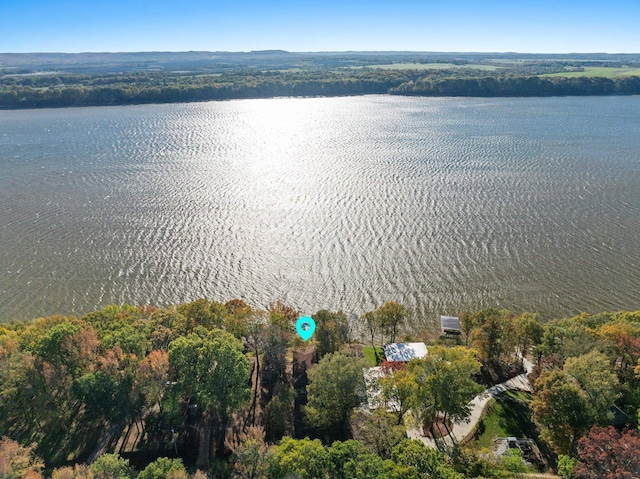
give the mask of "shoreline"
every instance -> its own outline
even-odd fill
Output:
[[[44,110],[55,110],[79,108],[90,108],[139,106],[154,105],[171,105],[201,103],[217,103],[248,100],[306,99],[339,98],[344,98],[366,96],[373,96],[439,98],[495,98],[499,99],[532,98],[581,98],[604,97],[628,97],[639,96],[640,92],[636,93],[608,93],[584,95],[577,94],[521,95],[440,95],[416,94],[380,93],[369,93],[334,95],[287,95],[267,97],[262,96],[215,99],[145,102],[100,103],[92,104],[46,105],[18,107],[8,107],[0,105],[0,112]]]

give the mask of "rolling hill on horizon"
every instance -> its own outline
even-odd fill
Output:
[[[494,65],[529,62],[563,62],[594,63],[598,66],[640,64],[640,54],[577,53],[555,54],[506,52],[502,53],[462,52],[362,51],[328,52],[293,52],[282,50],[260,50],[245,52],[207,51],[172,52],[97,52],[75,53],[0,53],[0,74],[53,72],[61,73],[104,73],[156,71],[169,72],[173,71],[217,73],[247,69],[272,69],[277,70],[297,68],[303,69],[376,66],[383,64],[406,63],[426,64],[430,63],[481,64],[489,63]]]

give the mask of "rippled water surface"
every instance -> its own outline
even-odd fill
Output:
[[[0,321],[60,313],[77,315],[110,303],[167,305],[204,297],[224,301],[239,296],[259,308],[278,298],[308,313],[325,307],[360,314],[390,299],[405,303],[421,318],[487,306],[540,311],[549,316],[601,310],[640,309],[640,97],[513,99],[444,99],[369,96],[348,98],[252,100],[215,103],[0,112]]]

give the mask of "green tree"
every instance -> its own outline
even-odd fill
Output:
[[[202,298],[192,302],[178,305],[176,311],[186,319],[181,329],[182,334],[189,334],[194,331],[196,327],[201,326],[207,329],[220,328],[223,326],[225,317],[228,313],[227,307],[215,301],[211,302]]]
[[[254,427],[256,422],[256,414],[261,386],[259,383],[262,372],[260,358],[265,343],[268,320],[267,312],[263,311],[254,311],[247,319],[247,325],[244,340],[246,347],[250,348],[254,355],[254,359],[256,383],[253,388],[253,395],[251,404],[245,425],[249,423]]]
[[[476,316],[465,311],[462,311],[459,315],[459,317],[461,328],[465,336],[465,346],[468,346],[470,337],[473,331],[478,325],[478,319]]]
[[[95,330],[101,332],[108,331],[121,326],[123,324],[131,324],[137,317],[139,312],[137,308],[127,304],[121,306],[117,305],[108,305],[98,311],[90,312],[81,319],[83,321],[92,325]]]
[[[268,459],[268,447],[256,441],[251,440],[242,444],[235,452],[233,464],[234,468],[233,478],[241,479],[267,479],[267,471],[269,466]]]
[[[36,354],[59,371],[77,377],[85,370],[94,364],[97,356],[100,343],[94,329],[90,326],[83,326],[77,323],[65,322],[56,325],[46,331],[41,337],[35,349]]]
[[[213,429],[218,448],[221,448],[224,441],[224,434],[230,414],[246,403],[250,396],[250,389],[248,385],[250,369],[248,361],[242,352],[242,344],[229,334],[219,330],[213,330],[205,334],[191,334],[185,337],[180,337],[172,342],[169,349],[169,363],[182,390],[187,397],[196,397],[198,406],[204,411],[203,419]],[[208,457],[199,457],[199,464],[208,464]],[[207,441],[207,437],[202,436],[200,441]]]
[[[429,355],[422,359],[413,359],[409,364],[409,370],[417,383],[416,396],[414,401],[416,413],[423,423],[431,423],[439,413],[443,413],[445,425],[448,417],[455,421],[465,421],[469,416],[471,411],[470,400],[481,391],[482,387],[475,382],[472,377],[480,371],[480,364],[475,358],[472,350],[461,346],[452,348],[434,347],[430,349]]]
[[[536,393],[536,382],[540,375],[545,372],[548,372],[555,369],[562,369],[563,365],[562,361],[555,356],[544,356],[539,359],[537,364],[533,366],[531,371],[527,377],[529,382],[532,387],[533,392]]]
[[[36,441],[38,453],[47,463],[65,457],[70,453],[78,434],[86,427],[90,428],[95,425],[86,425],[80,421],[81,405],[71,393],[72,386],[74,379],[95,368],[100,343],[93,328],[85,323],[75,320],[59,322],[43,331],[40,338],[28,346],[33,348],[34,355],[18,353],[13,354],[9,362],[9,368],[1,372],[3,384],[0,393],[0,423],[3,423],[0,432],[12,429],[12,436],[26,443]],[[68,434],[59,434],[63,430]]]
[[[463,479],[463,475],[456,472],[453,467],[449,457],[434,449],[429,448],[422,442],[410,439],[406,439],[393,448],[392,455],[392,460],[397,464],[402,466],[415,468],[422,477],[427,477],[431,479]]]
[[[564,368],[565,372],[575,379],[586,393],[588,400],[588,405],[590,414],[594,421],[603,424],[609,420],[610,416],[610,410],[614,402],[619,396],[620,387],[618,379],[611,367],[609,359],[598,351],[593,351],[584,355],[567,359]]]
[[[399,464],[390,459],[383,462],[383,473],[377,477],[379,479],[424,479],[424,475],[420,474],[415,466]]]
[[[394,406],[397,419],[395,424],[400,425],[402,423],[404,416],[413,405],[417,392],[417,384],[413,376],[406,367],[402,368],[396,368],[388,371],[383,377],[379,379],[382,397],[384,398],[386,404]]]
[[[396,417],[392,414],[383,409],[377,409],[373,413],[360,409],[356,409],[353,414],[350,421],[352,434],[355,439],[361,442],[372,452],[385,459],[390,458],[393,447],[403,440],[406,436],[406,428],[402,425],[397,424]]]
[[[574,479],[575,477],[573,471],[578,459],[562,454],[558,456],[558,474],[564,479]]]
[[[278,385],[289,385],[290,381],[290,377],[287,371],[287,361],[286,357],[287,347],[287,337],[290,332],[272,324],[267,330],[263,345],[263,365],[262,369],[261,382],[263,390],[263,400],[266,404],[278,390]]]
[[[507,450],[500,458],[499,462],[501,467],[506,471],[512,474],[516,477],[520,477],[520,474],[525,473],[529,471],[529,469],[522,459],[522,454],[519,448],[513,448]]]
[[[282,394],[287,394],[292,388],[292,380],[290,372],[287,368],[288,364],[286,355],[289,342],[293,336],[293,326],[299,315],[295,309],[277,301],[269,305],[268,319],[262,340],[263,362],[260,380],[261,386],[261,394],[260,403],[265,409],[269,407],[269,421],[265,423],[268,440],[276,440],[283,436],[274,436],[275,431],[279,429],[287,430],[289,422],[289,400]],[[270,405],[275,396],[279,396],[275,402]]]
[[[541,315],[538,313],[533,313],[525,312],[518,316],[513,322],[514,326],[516,327],[517,343],[517,347],[523,355],[526,354],[530,346],[540,344],[544,330],[544,326],[541,322]]]
[[[532,419],[541,431],[541,435],[552,447],[559,454],[569,454],[575,451],[578,439],[587,432],[591,422],[589,411],[588,398],[577,382],[563,371],[558,369],[541,373],[535,384],[536,393],[531,403],[532,411]]]
[[[295,390],[287,384],[277,384],[277,390],[265,407],[263,413],[263,421],[267,439],[274,442],[291,433],[293,428],[293,402],[296,396]]]
[[[93,423],[102,420],[109,422],[117,422],[122,419],[130,412],[128,408],[128,393],[130,389],[130,384],[122,385],[118,378],[103,371],[99,371],[95,373],[88,373],[75,380],[72,388],[73,396],[83,403],[84,407],[84,419]]]
[[[341,311],[334,313],[327,310],[321,310],[312,316],[316,324],[316,329],[314,334],[314,338],[317,343],[316,351],[320,359],[327,354],[337,351],[348,341],[349,329],[348,321],[346,315]]]
[[[384,462],[380,456],[370,453],[360,455],[356,458],[348,460],[344,465],[342,477],[352,479],[386,479],[388,476],[385,471]]]
[[[555,320],[544,325],[544,331],[540,345],[536,348],[536,352],[541,356],[553,355],[564,361],[570,357],[577,357],[595,350],[601,351],[606,348],[605,342],[592,332],[592,328],[596,328],[600,326],[600,322],[596,323],[589,322],[593,318],[586,314],[567,319]]]
[[[477,325],[470,336],[472,347],[478,351],[481,358],[485,363],[501,357],[504,353],[510,353],[515,349],[516,343],[516,337],[514,324],[512,315],[509,311],[492,308],[475,312],[470,320]]]
[[[119,346],[125,353],[133,354],[138,357],[144,357],[151,348],[151,342],[142,326],[136,321],[135,323],[122,325],[101,333],[101,343],[102,349],[112,349]]]
[[[79,321],[75,318],[68,318],[60,315],[41,318],[37,318],[27,323],[19,335],[19,342],[22,350],[35,353],[42,337],[53,327],[62,323],[76,323]]]
[[[138,479],[188,479],[188,476],[185,467],[180,459],[173,459],[162,457],[148,465],[141,471],[137,478]]]
[[[291,477],[295,477],[301,479],[329,479],[331,470],[331,458],[327,450],[318,439],[312,440],[308,438],[297,440],[288,437],[284,437],[277,446],[273,447],[273,459],[270,466],[268,477],[275,479],[282,479]]]
[[[242,345],[230,335],[220,330],[214,330],[205,335],[191,334],[185,337],[181,337],[172,342],[169,349],[169,363],[175,372],[177,380],[188,394],[197,396],[197,400],[203,409],[210,411],[218,417],[228,416],[234,409],[246,402],[249,390],[246,384],[248,380],[249,368],[248,361],[242,353]]]
[[[133,387],[138,360],[134,355],[126,354],[116,345],[113,349],[105,351],[103,355],[96,358],[96,363],[93,367],[89,367],[87,372],[73,381],[71,391],[73,398],[83,405],[82,412],[77,421],[84,427],[96,428],[102,426],[104,422],[112,424],[116,424],[139,414],[142,406],[142,400],[137,394],[133,394]]]
[[[267,479],[267,473],[270,462],[270,453],[269,448],[265,442],[265,434],[262,428],[252,426],[248,428],[246,433],[240,433],[236,440],[226,443],[233,453],[233,477],[237,479]]]
[[[49,397],[45,394],[45,385],[41,375],[36,366],[35,359],[32,355],[23,353],[18,350],[10,351],[6,349],[0,360],[0,435],[6,434],[18,439],[22,442],[28,443],[38,439],[38,430],[45,418],[41,416],[41,411],[48,409]]]
[[[88,467],[94,479],[129,479],[134,476],[133,471],[129,464],[129,461],[121,457],[117,454],[104,454]]]
[[[640,358],[640,323],[630,322],[619,318],[615,318],[609,323],[603,324],[597,331],[597,335],[606,341],[607,347],[605,353],[612,358],[612,363],[616,363],[616,373],[619,377],[622,383],[628,383],[632,385],[636,382],[634,376],[634,368]]]
[[[345,441],[334,441],[330,446],[325,448],[329,455],[331,463],[331,475],[334,477],[352,477],[345,474],[345,467],[347,463],[360,461],[362,457],[371,454],[365,445],[359,441],[355,440],[349,440]]]
[[[337,352],[327,355],[313,368],[308,373],[310,383],[307,388],[308,402],[305,411],[309,424],[321,428],[333,428],[345,433],[349,430],[349,420],[352,410],[364,399],[364,383],[363,370],[366,366],[365,360]]]
[[[172,340],[176,339],[180,334],[189,334],[185,332],[188,328],[187,324],[189,321],[186,317],[179,313],[173,308],[166,310],[163,309],[152,312],[147,319],[145,327],[148,333],[151,343],[150,349],[155,350],[168,350],[168,346]]]
[[[391,336],[391,343],[394,343],[399,328],[401,328],[405,323],[409,315],[408,310],[402,305],[393,301],[388,301],[375,310],[378,326],[383,333]]]

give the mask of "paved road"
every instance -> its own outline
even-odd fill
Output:
[[[533,365],[528,359],[524,358],[524,366],[526,372],[507,381],[489,388],[475,398],[470,402],[472,409],[468,422],[453,423],[452,434],[453,438],[450,436],[443,438],[448,445],[452,445],[455,437],[456,442],[464,441],[473,431],[478,421],[482,418],[483,412],[487,404],[492,398],[505,391],[510,390],[518,390],[531,391],[531,387],[527,378],[527,376],[533,367]],[[432,439],[422,436],[419,428],[415,427],[407,427],[407,437],[419,440],[430,447],[437,448],[436,442]]]

